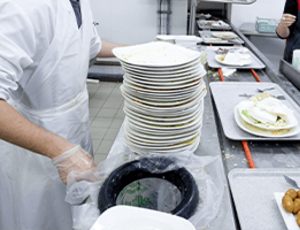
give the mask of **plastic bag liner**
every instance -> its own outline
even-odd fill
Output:
[[[175,171],[181,168],[186,169],[192,177],[196,185],[199,199],[195,208],[188,219],[198,230],[208,226],[217,215],[224,192],[225,178],[222,171],[222,164],[220,156],[205,156],[201,157],[196,155],[191,152],[185,152],[174,154],[168,154],[160,155],[156,154],[140,155],[131,152],[125,145],[115,148],[114,154],[110,154],[108,158],[102,162],[90,172],[86,172],[84,176],[85,181],[76,182],[76,176],[71,172],[68,178],[66,201],[72,205],[73,223],[73,228],[77,230],[89,230],[96,221],[100,214],[101,204],[104,208],[109,208],[113,205],[129,205],[136,206],[158,210],[169,213],[179,205],[186,195],[175,185],[164,177],[154,176],[161,174]],[[110,196],[114,190],[112,187],[119,187],[114,191],[120,191],[116,197],[111,198],[116,202],[112,205],[107,197],[98,205],[99,192],[107,182],[107,179],[114,173],[116,169],[135,162],[145,161],[149,163],[155,162],[152,166],[145,167],[153,173],[148,177],[132,181],[128,184],[122,182],[122,186],[117,186],[121,183],[110,182],[110,186],[106,187],[107,191],[106,196]],[[95,173],[100,174],[101,180],[94,182],[87,181],[89,177],[89,173]],[[168,164],[162,165],[156,163],[166,161],[156,161],[162,158],[167,160]],[[119,170],[117,173],[125,174],[129,171]],[[153,161],[150,159],[157,159]]]

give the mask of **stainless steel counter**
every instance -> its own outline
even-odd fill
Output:
[[[248,143],[256,168],[296,168],[300,167],[300,142],[276,141],[252,141]],[[204,140],[196,152],[198,154],[202,154],[208,151],[210,145],[220,146],[226,177],[230,171],[236,168],[249,168],[241,141],[233,141],[225,137],[218,115],[216,111],[213,99],[209,94],[207,98],[212,105],[212,111],[206,111],[206,113],[213,114],[213,118],[209,116],[209,120],[214,120],[216,125],[218,136],[216,137],[210,137],[209,145],[208,146]],[[273,64],[269,62],[261,52],[245,37],[243,33],[231,25],[233,29],[245,42],[245,46],[249,48],[266,66],[266,68],[262,70],[255,70],[258,75],[263,82],[273,82],[277,84],[289,94],[298,105],[300,105],[300,92],[284,75],[275,68]],[[225,77],[225,81],[252,82],[257,82],[250,70],[238,70],[235,74],[229,77]],[[212,69],[208,68],[207,83],[216,81],[220,81],[217,69]],[[204,126],[204,133],[210,133],[213,132],[206,129],[213,129],[213,126]],[[239,226],[238,219],[236,218],[237,227]],[[207,106],[205,110],[210,110],[211,108]],[[232,208],[234,211],[234,206]]]

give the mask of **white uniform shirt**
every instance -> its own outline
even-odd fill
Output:
[[[0,98],[7,100],[11,97],[34,110],[40,110],[47,109],[59,106],[73,99],[80,92],[84,90],[89,61],[89,58],[93,58],[100,51],[101,45],[100,39],[93,25],[92,13],[88,1],[80,1],[82,7],[86,8],[81,12],[90,12],[83,15],[83,22],[91,26],[78,29],[74,12],[69,0],[1,0],[0,5],[0,93]],[[65,43],[58,51],[54,49],[48,50],[51,44],[59,41]],[[89,46],[91,50],[82,49],[79,43],[83,40],[84,44]],[[51,63],[46,59],[55,60],[55,64]],[[94,34],[91,38],[90,34]]]

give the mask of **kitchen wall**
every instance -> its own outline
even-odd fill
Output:
[[[97,27],[98,32],[102,39],[116,43],[123,44],[138,44],[153,41],[158,32],[158,26],[159,22],[157,13],[159,0],[104,0],[90,0],[91,5],[95,21],[99,23]],[[171,0],[171,7],[172,13],[170,17],[170,30],[171,34],[186,34],[187,20],[187,0]]]
[[[234,25],[238,28],[245,22],[251,22],[255,23],[256,17],[263,17],[279,19],[281,18],[284,8],[285,0],[257,0],[254,4],[250,5],[232,5],[232,16],[231,20]],[[279,66],[279,62],[283,55],[284,50],[285,46],[285,40],[277,38],[271,38],[257,37],[251,36],[250,39],[253,44],[260,49],[260,50],[274,65],[277,69]]]

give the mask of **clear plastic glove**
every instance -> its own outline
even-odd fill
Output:
[[[82,149],[81,146],[77,145],[77,146],[53,159],[53,163],[57,168],[59,172],[59,174],[63,183],[67,184],[67,177],[70,172],[73,171],[79,176],[82,173],[95,167],[96,165],[94,164],[92,156]],[[90,179],[93,180],[93,178]]]

